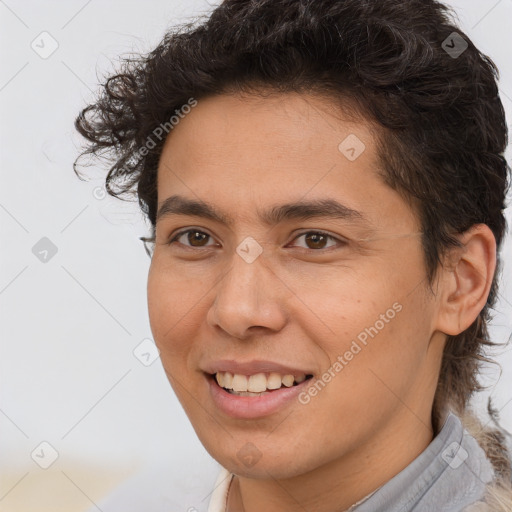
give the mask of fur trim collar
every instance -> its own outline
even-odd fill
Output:
[[[497,477],[486,486],[485,494],[481,500],[466,508],[464,512],[512,512],[512,482],[509,475]],[[475,439],[487,455],[490,460],[494,463],[489,454],[495,452],[495,447],[491,436],[474,415],[474,414],[468,411],[460,416],[461,423],[464,427]]]

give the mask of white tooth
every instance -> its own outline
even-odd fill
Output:
[[[298,375],[295,379],[296,384],[297,383],[301,383],[302,382],[306,379],[306,375],[304,374],[300,374],[302,375]]]
[[[234,374],[232,384],[232,389],[235,391],[247,391],[247,379],[246,375]]]
[[[294,380],[294,376],[290,374],[289,374],[282,376],[282,381],[283,385],[287,387],[291,387],[293,384]]]
[[[267,379],[267,388],[271,390],[278,389],[281,387],[282,383],[282,379],[280,374],[273,372],[271,373],[270,373]]]
[[[256,393],[265,391],[267,387],[267,381],[265,373],[259,373],[250,376],[248,380],[248,385],[247,389],[251,392],[256,392]]]
[[[229,372],[224,372],[223,380],[224,386],[226,389],[233,389],[232,385],[233,381],[233,374]]]
[[[218,372],[217,372],[215,376],[217,382],[220,387],[224,387],[224,378],[222,373]]]

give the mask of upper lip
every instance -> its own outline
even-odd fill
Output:
[[[303,374],[308,375],[313,374],[310,370],[266,360],[254,360],[243,362],[234,360],[224,359],[222,360],[213,361],[203,366],[202,370],[207,373],[212,374],[219,372],[229,372],[234,374],[247,375],[252,375],[258,373],[266,373],[275,372],[283,375],[290,374],[295,376]]]

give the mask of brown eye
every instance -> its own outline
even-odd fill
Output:
[[[189,231],[187,234],[187,239],[193,247],[194,246],[203,246],[209,235],[206,234],[198,231]]]
[[[169,243],[169,245],[176,241],[187,247],[206,247],[211,245],[205,244],[211,236],[201,231],[194,229],[190,229],[188,230],[182,231],[175,236]]]
[[[295,238],[295,241],[303,237],[306,245],[301,247],[308,249],[319,250],[336,246],[336,242],[339,245],[344,245],[347,243],[342,240],[336,238],[329,234],[322,232],[314,231],[310,231],[301,234]],[[332,245],[327,245],[329,240],[333,241]]]
[[[327,237],[324,235],[317,233],[309,233],[305,235],[306,245],[307,243],[309,248],[316,249],[323,249],[325,246],[327,242]]]

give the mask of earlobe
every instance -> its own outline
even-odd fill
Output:
[[[450,249],[445,257],[445,266],[441,269],[442,290],[440,298],[438,321],[437,329],[448,335],[455,335],[459,334],[471,325],[485,306],[496,268],[496,243],[493,233],[486,224],[477,224],[458,237],[463,246]]]

